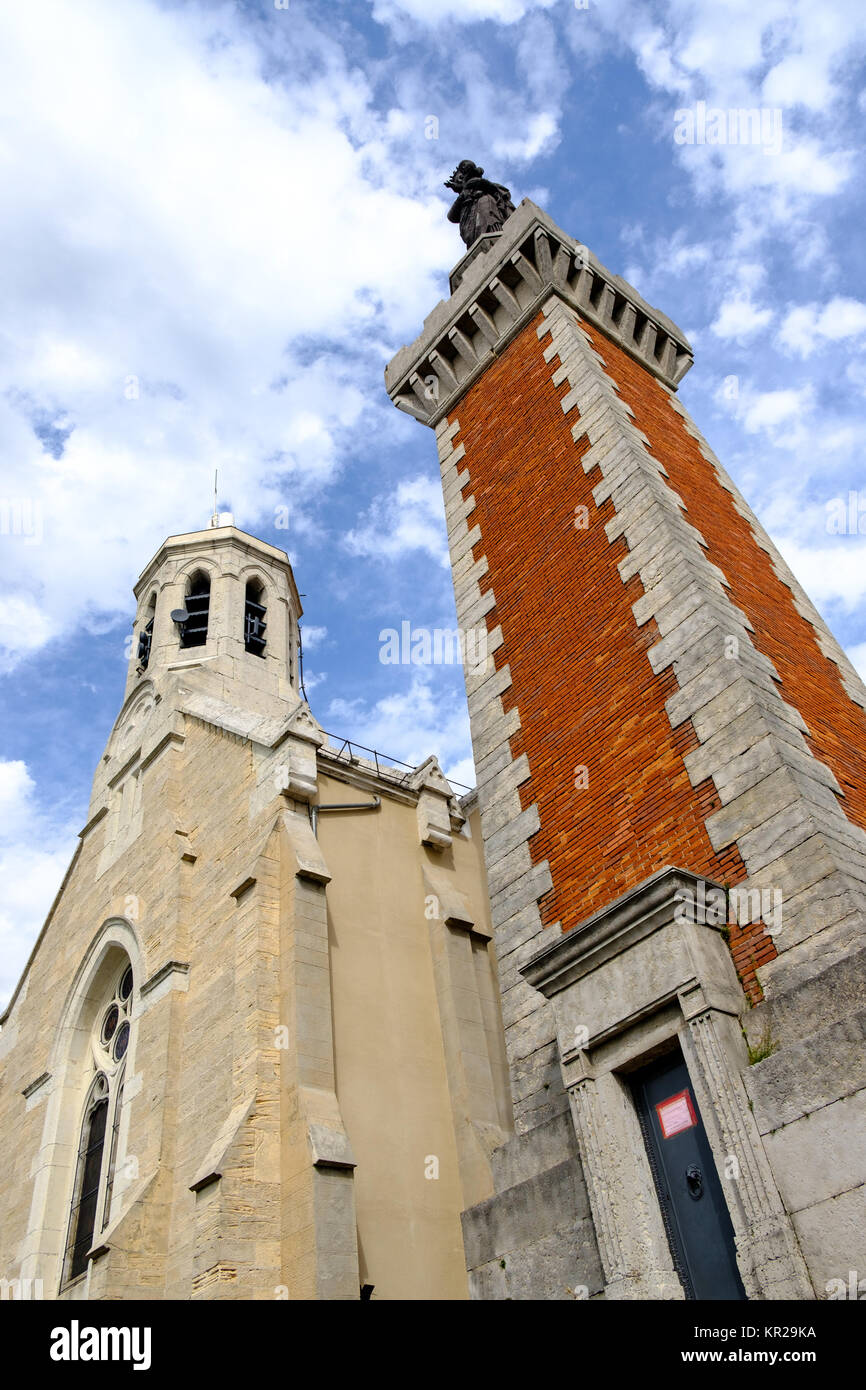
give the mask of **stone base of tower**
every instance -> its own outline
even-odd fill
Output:
[[[573,1126],[567,1111],[524,1134],[515,1135],[492,1155],[492,1168],[497,1194],[462,1213],[463,1233],[472,1299],[551,1300],[584,1299],[598,1295],[604,1284],[588,1196]]]
[[[767,1037],[778,1050],[742,1072],[756,1126],[819,1298],[848,1287],[850,1270],[858,1271],[858,1281],[866,1276],[866,951],[861,951],[789,991],[772,996],[745,1015],[743,1025],[753,1047],[759,1050]]]
[[[630,1082],[638,1069],[675,1052],[682,1057],[706,1133],[732,1224],[737,1264],[746,1296],[754,1298],[810,1298],[813,1291],[762,1142],[743,1081],[742,991],[720,928],[708,921],[703,907],[708,883],[687,871],[668,868],[654,875],[571,931],[545,945],[523,969],[524,976],[550,1000],[555,1017],[563,1077],[569,1097],[605,1278],[606,1298],[682,1298],[676,1255],[657,1198],[652,1152],[645,1147]]]

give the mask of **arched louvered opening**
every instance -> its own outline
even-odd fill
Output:
[[[156,594],[154,593],[151,597],[145,610],[140,628],[137,655],[139,672],[143,672],[147,669],[150,659],[155,618]]]
[[[264,657],[266,642],[266,611],[264,586],[258,579],[251,579],[246,583],[244,621],[244,643],[246,651],[257,656]]]
[[[189,617],[181,626],[181,648],[190,648],[206,644],[208,632],[210,594],[210,578],[204,571],[198,570],[191,576],[186,594],[185,607]]]

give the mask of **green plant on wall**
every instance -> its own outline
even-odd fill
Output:
[[[749,1040],[744,1031],[748,1054],[749,1065],[754,1065],[764,1060],[777,1051],[780,1045],[778,1041],[771,1039],[769,1022],[765,1027],[761,1036],[754,1045]]]

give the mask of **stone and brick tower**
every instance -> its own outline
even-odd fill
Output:
[[[492,1157],[496,1194],[463,1214],[471,1286],[476,1297],[716,1297],[721,1274],[702,1268],[700,1246],[730,1249],[728,1296],[813,1298],[866,1264],[866,982],[866,691],[858,675],[680,403],[675,390],[693,358],[681,331],[526,199],[497,232],[480,236],[451,274],[451,297],[433,308],[417,341],[399,351],[385,372],[392,402],[436,430],[459,623],[466,629],[486,625],[494,661],[466,676],[516,1134]],[[702,1130],[702,1159],[660,1173],[686,1129]],[[718,1211],[715,1233],[685,1229],[710,1188]]]

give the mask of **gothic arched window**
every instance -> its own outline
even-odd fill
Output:
[[[210,594],[210,577],[204,572],[200,570],[194,573],[190,579],[185,601],[185,607],[189,616],[181,629],[181,647],[188,648],[206,644],[208,632]]]
[[[67,1283],[86,1271],[89,1252],[96,1236],[107,1224],[110,1217],[125,1068],[131,1029],[130,1012],[133,989],[132,967],[128,963],[115,977],[111,993],[97,1012],[91,1033],[89,1066],[92,1076],[87,1092],[81,1125],[62,1283]]]
[[[260,581],[252,579],[246,583],[244,621],[244,645],[247,652],[263,657],[266,643],[265,631],[267,625],[265,620],[266,612],[264,587]]]

